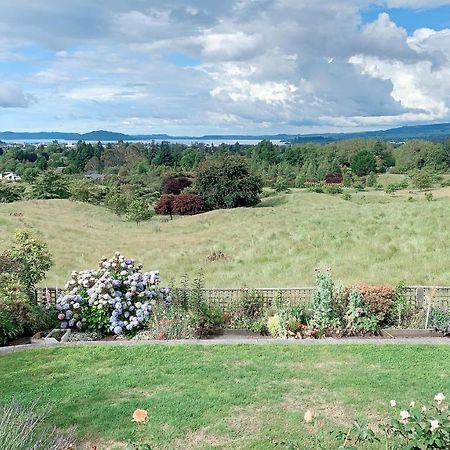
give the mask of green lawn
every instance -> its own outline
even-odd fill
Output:
[[[396,283],[403,281],[408,284],[449,285],[448,251],[449,235],[450,188],[433,192],[443,196],[431,202],[425,201],[423,193],[387,195],[383,192],[352,193],[352,201],[345,201],[339,196],[312,193],[300,190],[265,199],[259,207],[215,211],[192,217],[182,217],[163,223],[156,216],[152,221],[138,225],[120,219],[105,208],[63,200],[29,201],[0,205],[0,250],[10,244],[15,229],[26,225],[35,228],[48,243],[55,262],[46,282],[48,286],[63,286],[71,271],[96,267],[97,261],[102,255],[111,256],[116,250],[143,263],[146,269],[160,269],[163,284],[168,284],[173,278],[179,280],[185,272],[194,276],[200,269],[204,272],[206,287],[292,287],[311,286],[314,280],[314,268],[318,266],[332,267],[335,279],[349,284],[363,281],[373,283]],[[222,250],[229,257],[224,261],[208,262],[207,255]]]
[[[132,431],[131,414],[135,408],[148,409],[150,422],[144,426],[146,436],[157,449],[206,449],[211,448],[234,449],[333,449],[337,446],[328,434],[332,429],[348,426],[356,415],[368,415],[370,422],[376,424],[388,413],[391,398],[407,406],[410,401],[431,400],[436,392],[450,393],[450,346],[397,346],[389,345],[331,346],[326,345],[314,346],[147,346],[128,347],[68,347],[26,351],[0,356],[0,398],[4,401],[14,397],[25,403],[36,399],[54,405],[48,420],[59,427],[77,426],[80,438],[88,445],[97,445],[97,450],[120,449]],[[317,419],[313,425],[305,424],[301,418],[308,407],[316,411]]]

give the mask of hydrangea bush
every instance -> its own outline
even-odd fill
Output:
[[[170,291],[166,288],[159,288],[159,275],[158,271],[144,272],[142,265],[138,264],[132,259],[127,259],[117,251],[112,259],[101,257],[98,270],[88,270],[80,272],[73,272],[65,287],[65,295],[60,296],[57,301],[58,317],[61,328],[74,328],[118,335],[138,332],[150,319],[153,304],[160,302],[170,303]]]

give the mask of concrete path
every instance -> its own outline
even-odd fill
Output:
[[[375,345],[450,345],[450,338],[438,337],[414,338],[345,338],[305,339],[301,340],[289,339],[255,338],[226,336],[199,340],[194,339],[188,340],[127,340],[123,339],[108,341],[96,341],[72,342],[53,344],[36,343],[6,347],[0,347],[0,355],[3,354],[32,349],[52,347],[79,346],[125,346],[148,345],[198,345],[202,346],[219,345],[290,345],[296,346],[327,345],[362,345],[366,344]]]

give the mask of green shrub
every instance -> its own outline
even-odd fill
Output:
[[[204,296],[203,288],[204,286],[202,274],[200,272],[191,282],[185,274],[180,286],[171,288],[171,293],[172,305],[182,308],[195,318],[196,324],[196,333],[197,337],[207,336],[215,327],[222,327],[225,323],[225,315],[221,308],[215,305],[209,305]]]
[[[281,320],[280,315],[276,314],[268,318],[267,323],[267,329],[271,336],[275,338],[284,336],[283,335],[283,328],[281,324]]]
[[[330,184],[332,185],[327,185],[323,188],[325,193],[328,194],[334,195],[338,194],[342,194],[343,190],[341,186]]]
[[[107,196],[107,188],[104,186],[100,186],[84,178],[77,178],[71,181],[69,188],[70,190],[70,198],[77,201],[99,205],[104,203]]]
[[[435,330],[441,332],[446,336],[450,335],[450,311],[446,311],[439,308],[432,307],[430,316],[432,325]]]
[[[285,192],[289,191],[289,187],[287,179],[283,177],[279,176],[276,181],[274,185],[274,190],[279,193]]]
[[[433,172],[423,169],[425,170],[418,171],[412,174],[411,178],[413,185],[416,189],[422,190],[431,188],[435,182],[436,178],[436,174]]]
[[[0,203],[9,203],[21,200],[24,194],[24,189],[23,185],[12,183],[0,182]]]
[[[105,200],[105,204],[107,208],[120,217],[125,214],[126,214],[128,206],[128,201],[127,197],[119,192],[114,191],[107,194]]]
[[[350,193],[346,192],[345,191],[342,195],[342,199],[347,201],[351,201],[352,197]]]
[[[140,199],[136,199],[131,202],[128,206],[126,211],[126,215],[127,219],[136,223],[137,224],[144,221],[150,220],[154,213],[153,208],[144,200]]]
[[[10,313],[4,310],[0,309],[0,346],[6,345],[9,341],[14,339],[20,336],[23,331],[19,324],[16,322]]]
[[[324,270],[324,271],[316,269],[316,278],[315,289],[313,293],[311,306],[312,314],[310,322],[312,326],[318,329],[322,333],[336,325],[335,316],[332,306],[333,302],[333,294],[334,284],[329,270]]]
[[[69,185],[65,176],[54,172],[49,171],[41,174],[33,181],[31,189],[31,196],[35,199],[66,199],[70,197]]]
[[[25,334],[31,334],[37,331],[43,331],[53,327],[56,314],[54,309],[46,309],[36,303],[34,295],[34,286],[45,277],[45,273],[51,266],[51,258],[46,244],[42,242],[29,230],[20,230],[16,232],[13,248],[0,254],[0,344],[4,345],[7,341]]]
[[[389,310],[386,315],[385,320],[386,324],[397,327],[409,326],[414,309],[410,301],[408,300],[406,288],[404,283],[399,283],[396,287],[394,291],[394,296],[393,301]]]
[[[352,288],[350,292],[344,318],[345,322],[345,334],[352,335],[361,333],[374,332],[379,329],[379,323],[378,319],[370,310],[362,294],[358,288]]]
[[[198,322],[198,317],[190,311],[182,307],[175,305],[168,305],[160,304],[154,308],[151,320],[147,325],[147,330],[136,335],[136,339],[145,338],[169,340],[176,339],[190,339],[199,337]]]
[[[251,171],[250,167],[247,161],[244,157],[233,155],[226,155],[221,157],[204,161],[197,168],[195,183],[195,190],[205,201],[206,206],[211,209],[230,208],[254,206],[260,201],[259,195],[262,191],[262,179]]]

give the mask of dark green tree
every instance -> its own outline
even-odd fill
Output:
[[[248,162],[244,157],[233,155],[225,155],[216,159],[207,160],[200,164],[197,169],[195,183],[195,190],[205,201],[207,207],[211,209],[229,208],[253,206],[260,201],[259,196],[262,190],[262,179],[258,176],[251,172]]]
[[[256,161],[267,162],[265,163],[274,164],[280,162],[281,154],[278,147],[274,145],[271,141],[267,140],[263,140],[255,146],[253,148],[251,154],[252,158]]]
[[[36,199],[64,199],[70,197],[70,192],[67,180],[63,175],[53,172],[44,172],[35,179],[32,185],[31,192],[32,197]]]
[[[20,200],[23,198],[24,191],[24,187],[19,184],[19,185],[12,183],[6,183],[0,181],[0,203],[9,203]]]
[[[351,161],[351,168],[353,172],[360,176],[366,175],[372,172],[376,172],[377,164],[376,159],[374,154],[367,150],[363,150],[354,155]]]

